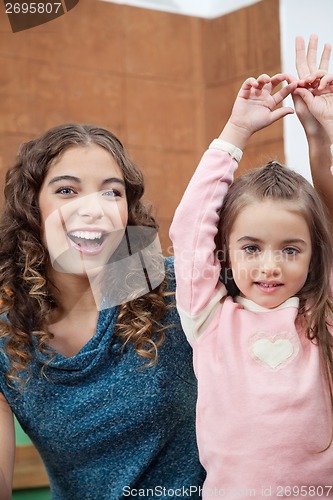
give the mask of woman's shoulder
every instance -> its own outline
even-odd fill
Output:
[[[176,281],[174,267],[174,257],[172,256],[170,257],[165,257],[165,271],[167,286],[165,299],[168,305],[166,313],[163,319],[163,323],[169,324],[172,326],[171,328],[178,337],[179,333],[181,338],[183,341],[184,335],[182,329],[179,315],[176,306],[175,295],[176,285]]]
[[[4,329],[5,326],[9,324],[9,320],[7,316],[7,313],[4,313],[0,314],[0,355],[5,352],[5,348],[6,344],[8,341],[8,337],[5,337],[3,333]]]
[[[8,356],[7,351],[6,345],[8,341],[8,339],[3,337],[0,332],[0,388],[1,386],[1,380],[3,375],[7,372],[10,367],[10,361]]]
[[[165,274],[167,279],[168,285],[168,291],[175,291],[176,285],[175,273],[174,266],[174,259],[173,255],[168,257],[164,257],[165,267]]]

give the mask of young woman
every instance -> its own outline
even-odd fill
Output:
[[[183,337],[173,300],[174,282],[171,258],[161,260],[156,241],[156,222],[142,200],[143,176],[128,157],[121,143],[111,132],[94,126],[71,124],[56,127],[21,147],[15,165],[8,171],[5,186],[5,206],[1,221],[0,270],[1,311],[0,348],[0,500],[10,499],[14,457],[14,414],[41,454],[49,475],[52,499],[117,499],[136,496],[169,498],[171,491],[192,491],[192,498],[199,498],[203,472],[198,460],[195,433],[196,384],[192,370],[191,353]]]

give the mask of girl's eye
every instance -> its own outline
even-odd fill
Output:
[[[255,245],[246,245],[248,246],[244,247],[244,251],[249,254],[254,254],[259,252],[260,251],[259,247],[258,247]]]
[[[75,194],[75,190],[69,187],[61,187],[63,188],[59,188],[56,192],[57,194],[70,195]]]
[[[291,247],[287,247],[283,249],[283,252],[288,255],[297,255],[299,252],[299,250],[295,248]]]

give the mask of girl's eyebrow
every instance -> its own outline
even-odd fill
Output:
[[[300,238],[290,238],[292,239],[287,239],[282,241],[283,244],[302,244],[306,246],[307,246],[307,242]],[[240,242],[247,241],[258,243],[262,243],[262,240],[258,238],[250,236],[243,236],[236,241]]]
[[[240,238],[237,241],[239,242],[248,241],[261,243],[263,241],[258,238],[250,236],[244,236]]]
[[[293,239],[284,240],[283,243],[286,244],[301,244],[307,246],[307,242],[300,238],[291,238]]]
[[[57,176],[51,179],[49,183],[49,185],[51,185],[55,183],[60,182],[66,181],[73,182],[80,184],[81,183],[81,179],[75,176],[67,175],[63,175],[61,176]],[[125,187],[125,183],[123,179],[115,177],[111,177],[103,180],[102,185],[104,185],[114,183],[118,183]]]

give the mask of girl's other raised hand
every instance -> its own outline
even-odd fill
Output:
[[[333,190],[332,177],[330,169],[332,162],[330,146],[333,141],[333,78],[328,72],[331,53],[331,46],[327,42],[324,46],[319,63],[317,65],[318,38],[316,34],[310,36],[307,51],[303,37],[297,37],[295,46],[296,50],[296,66],[299,79],[299,86],[292,95],[296,113],[304,129],[308,143],[310,164],[313,182],[316,189],[329,212],[331,220],[333,220]]]
[[[322,70],[318,70],[308,76],[300,82],[298,88],[294,91],[294,95],[301,97],[311,114],[325,130],[330,139],[331,144],[333,141],[333,74],[330,74]]]
[[[331,45],[327,43],[324,46],[319,65],[317,64],[318,38],[317,34],[312,34],[309,39],[307,50],[306,51],[304,39],[300,36],[296,37],[295,45],[296,53],[296,67],[299,79],[303,81],[310,77],[313,79],[313,75],[319,75],[323,76],[328,73],[329,65],[331,54]],[[321,141],[325,139],[326,133],[321,124],[312,113],[309,109],[302,93],[297,90],[292,94],[296,113],[305,131],[308,140],[320,138]]]

